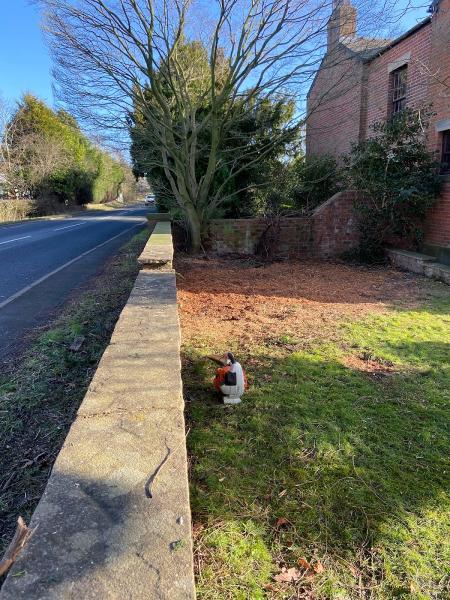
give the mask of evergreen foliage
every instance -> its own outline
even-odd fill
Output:
[[[26,195],[33,197],[42,202],[51,198],[67,204],[83,204],[88,202],[103,203],[117,198],[126,177],[127,166],[122,163],[92,143],[81,131],[75,118],[64,110],[54,111],[43,102],[31,95],[25,95],[20,103],[14,116],[14,134],[10,150],[16,155],[16,168],[20,173]]]
[[[288,160],[274,160],[268,165],[267,178],[267,186],[259,191],[257,206],[259,212],[267,215],[298,214],[309,214],[320,205],[341,189],[342,183],[342,174],[335,159],[330,156],[307,156],[300,153]]]
[[[327,199],[339,189],[339,175],[336,163],[332,157],[313,157],[307,160],[300,151],[300,129],[298,125],[290,127],[295,110],[295,104],[281,95],[277,101],[256,96],[248,100],[235,98],[222,107],[220,116],[221,126],[221,142],[218,152],[218,163],[210,189],[210,196],[221,195],[220,203],[211,205],[201,217],[204,222],[214,217],[236,218],[287,212],[308,212]],[[142,103],[135,103],[134,111],[129,120],[133,169],[136,176],[146,176],[156,197],[158,208],[162,211],[171,211],[174,216],[183,217],[165,173],[161,158],[161,147],[155,144],[154,122],[145,115],[153,103],[151,90],[146,89]],[[205,106],[198,112],[206,114],[210,108],[206,91],[208,83],[208,58],[205,48],[198,42],[183,42],[177,49],[178,60],[183,69],[195,70],[195,75],[189,79],[190,88],[184,91],[194,100],[202,99]],[[196,163],[196,177],[200,180],[205,175],[208,165],[211,135],[210,126],[205,126],[200,133]],[[164,77],[160,79],[171,107],[173,122],[178,123],[175,132],[185,126],[185,118],[172,90],[164,86]],[[228,70],[224,59],[218,61],[217,88]],[[242,150],[252,148],[251,154]]]
[[[164,155],[167,149],[158,140],[160,122],[153,114],[155,102],[154,92],[148,87],[144,90],[140,101],[135,100],[133,113],[129,115],[129,129],[132,142],[131,151],[134,176],[146,176],[155,195],[159,209],[163,211],[170,210],[176,217],[185,218],[186,214],[175,188],[189,169],[191,179],[201,182],[211,177],[207,198],[195,208],[202,230],[211,218],[222,217],[232,218],[249,216],[262,211],[260,190],[270,185],[271,165],[281,160],[294,146],[298,145],[300,129],[294,122],[295,104],[281,94],[275,99],[266,97],[262,94],[243,95],[229,90],[228,97],[214,113],[208,91],[211,84],[211,70],[208,54],[201,42],[182,40],[178,43],[176,51],[176,69],[184,73],[183,88],[181,79],[175,77],[168,86],[166,71],[171,67],[162,61],[154,81],[170,109],[171,134],[178,149],[181,174],[176,178],[170,169],[164,168]],[[223,54],[218,51],[214,78],[216,93],[222,89],[230,67]],[[195,150],[189,159],[183,155],[185,145],[181,143],[189,131],[196,141]],[[177,95],[189,100],[188,105],[196,107],[189,112]],[[211,152],[215,155],[215,165],[211,175]],[[213,111],[214,119],[206,117]],[[172,183],[166,174],[171,172]]]
[[[236,101],[227,108],[228,118],[224,115],[223,141],[219,151],[219,166],[215,172],[211,188],[212,196],[221,188],[222,202],[213,208],[206,218],[222,217],[231,218],[248,217],[265,211],[267,191],[273,183],[273,171],[283,167],[281,161],[283,156],[298,144],[299,131],[297,127],[286,128],[294,110],[294,105],[282,97],[278,102],[272,102],[266,99],[254,99],[250,104]],[[145,118],[143,112],[136,108],[134,115],[130,119],[130,132],[132,141],[131,152],[135,176],[141,176],[145,174],[155,194],[159,208],[164,211],[169,209],[176,214],[181,214],[163,169],[160,165],[159,150],[152,142],[154,135],[150,130],[151,125]],[[211,134],[206,127],[201,137],[201,142],[197,164],[197,174],[200,178],[207,167],[209,152],[208,140]],[[240,159],[243,145],[251,145],[256,156],[260,152],[265,154],[263,159],[254,160],[244,157]],[[240,162],[239,167],[233,166],[238,173],[231,177],[229,165],[231,156],[235,157],[236,164]],[[279,140],[277,144],[268,144],[271,138]],[[264,151],[270,145],[270,152]]]
[[[358,257],[364,260],[375,261],[383,259],[385,246],[398,238],[413,248],[418,248],[423,238],[423,223],[427,211],[437,199],[440,189],[439,164],[434,154],[427,149],[425,133],[431,116],[430,108],[420,110],[406,109],[391,119],[373,125],[373,137],[354,145],[346,161],[349,187],[359,191],[361,198],[356,207],[360,216],[361,242]]]

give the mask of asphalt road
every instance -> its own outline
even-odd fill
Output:
[[[101,269],[106,260],[146,225],[145,215],[150,211],[141,205],[113,211],[107,211],[58,220],[43,220],[26,222],[0,228],[0,359],[5,359],[27,331],[40,324],[66,300],[70,293]]]

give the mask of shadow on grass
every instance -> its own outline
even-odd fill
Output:
[[[450,380],[448,343],[401,344],[397,349],[399,360],[416,356],[433,367],[428,372],[401,371],[379,380],[341,364],[339,351],[329,347],[309,353],[299,352],[286,357],[249,357],[251,388],[240,407],[226,408],[212,401],[210,380],[213,370],[193,348],[185,352],[185,379],[188,397],[189,449],[191,455],[193,519],[206,527],[204,537],[199,542],[203,556],[199,592],[209,598],[262,598],[268,571],[268,558],[255,563],[251,547],[241,553],[241,570],[236,574],[235,542],[223,533],[224,522],[231,524],[232,538],[247,539],[250,545],[263,542],[272,557],[272,569],[295,566],[301,558],[322,563],[326,569],[311,581],[276,589],[274,598],[290,598],[312,585],[319,598],[393,598],[443,598],[445,593],[445,493],[449,485],[448,405]],[[259,529],[257,537],[247,535],[249,524]],[[213,583],[209,564],[215,562]],[[211,592],[212,588],[219,590],[216,597]],[[215,526],[222,532],[217,538]],[[245,575],[252,568],[252,578]]]
[[[18,515],[22,515],[28,522],[43,492],[54,462],[95,371],[97,365],[109,341],[116,322],[134,284],[138,269],[136,259],[146,242],[148,234],[142,231],[122,248],[97,276],[76,292],[68,303],[45,328],[34,332],[30,340],[30,347],[0,370],[0,555],[6,549],[13,535]],[[85,339],[79,351],[74,352],[69,348],[77,336],[81,336]]]

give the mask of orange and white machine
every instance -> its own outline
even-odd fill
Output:
[[[242,395],[248,387],[245,371],[239,362],[237,362],[234,356],[231,352],[227,352],[224,357],[209,356],[209,358],[221,366],[217,369],[214,381],[214,385],[217,390],[223,394],[223,400],[224,404],[240,404]]]

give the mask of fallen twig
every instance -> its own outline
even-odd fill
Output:
[[[145,485],[145,493],[147,498],[153,498],[152,494],[151,487],[154,480],[158,474],[161,469],[167,461],[172,451],[166,444],[167,451],[166,455],[153,472],[148,479]]]
[[[162,468],[168,460],[171,454],[179,448],[181,444],[180,444],[173,450],[167,446],[167,442],[165,442],[167,451],[165,456],[156,468],[152,473],[147,480],[144,488],[146,497],[151,499],[153,497],[152,492],[152,484]],[[185,435],[186,439],[190,432],[190,429],[188,429]]]
[[[26,545],[36,530],[28,527],[22,517],[19,517],[15,533],[13,538],[4,555],[2,560],[0,562],[0,576],[4,575],[11,567],[18,557],[20,553]]]

